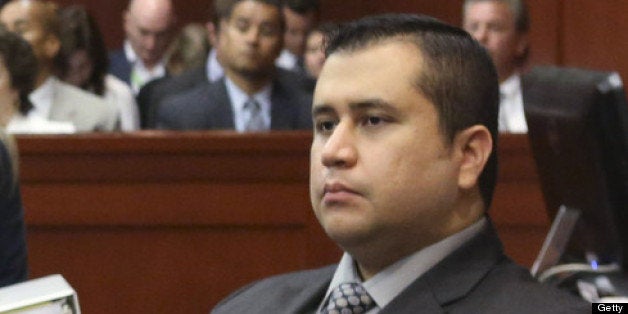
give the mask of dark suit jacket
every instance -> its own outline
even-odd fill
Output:
[[[489,226],[481,233],[446,258],[414,282],[381,310],[380,314],[454,313],[590,313],[591,306],[580,299],[564,292],[538,283],[529,274],[527,270],[515,264],[504,255],[501,244],[493,228]],[[228,313],[276,313],[314,313],[322,300],[333,275],[336,265],[319,269],[278,276],[252,284],[238,291],[217,305],[211,313],[217,314]]]
[[[19,187],[16,183],[13,172],[11,160],[7,149],[2,141],[0,141],[0,287],[20,282],[27,279],[27,254],[25,238],[24,217],[22,204]]]
[[[158,106],[156,124],[158,129],[189,130],[235,129],[234,117],[224,78],[216,82],[202,84],[186,92],[165,98]],[[278,78],[274,80],[271,95],[271,130],[280,130],[311,129],[312,125],[310,109],[312,96],[304,92],[301,88],[286,80]]]
[[[156,127],[157,106],[166,98],[176,94],[181,94],[201,85],[210,83],[207,76],[207,68],[206,64],[200,67],[187,71],[179,76],[165,77],[150,82],[141,88],[137,98],[140,114],[140,124],[143,129],[151,129]],[[314,89],[315,81],[301,74],[279,68],[277,68],[277,79],[283,86],[301,89],[310,97]]]
[[[132,66],[127,59],[123,49],[119,49],[114,51],[109,54],[109,73],[110,73],[118,78],[123,81],[130,85],[130,77]]]
[[[140,115],[140,125],[142,129],[147,129],[154,128],[156,124],[156,116],[157,104],[167,97],[176,94],[182,93],[202,84],[209,84],[206,73],[206,67],[202,66],[185,72],[178,76],[172,77],[165,77],[154,80],[148,83],[140,89],[137,99]]]

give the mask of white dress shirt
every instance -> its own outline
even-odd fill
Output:
[[[446,257],[476,235],[480,233],[487,223],[486,218],[482,219],[461,231],[402,259],[384,269],[368,280],[362,283],[365,289],[377,305],[365,314],[376,314],[411,284]],[[334,288],[342,283],[351,282],[362,282],[355,261],[348,253],[344,253],[328,289],[325,297],[320,305],[317,313],[321,312]]]
[[[220,79],[224,76],[224,70],[221,64],[218,62],[217,57],[216,49],[212,48],[208,54],[208,58],[206,64],[206,69],[207,77],[209,82],[214,82]]]
[[[166,60],[162,60],[151,69],[148,69],[134,51],[128,39],[124,44],[123,48],[127,59],[131,65],[131,78],[130,76],[131,89],[136,96],[141,87],[152,80],[166,76]]]
[[[116,107],[120,124],[120,129],[123,131],[133,131],[139,129],[139,110],[134,96],[129,86],[124,82],[111,74],[107,74],[104,81],[105,89],[103,97],[110,105]]]
[[[272,84],[268,85],[255,94],[251,96],[248,95],[237,86],[227,77],[225,77],[225,82],[227,91],[231,104],[234,115],[234,119],[235,129],[239,132],[245,132],[246,124],[250,117],[250,112],[244,109],[245,103],[252,97],[260,106],[262,116],[266,130],[270,130],[271,118],[271,100]]]
[[[521,84],[521,79],[520,74],[516,73],[500,84],[500,100],[499,113],[498,128],[500,132],[519,133],[527,133],[528,130],[524,112],[522,91]]]
[[[55,84],[57,84],[57,79],[51,75],[43,84],[29,94],[29,99],[34,106],[29,113],[29,115],[37,116],[43,119],[49,119],[55,90]]]
[[[276,66],[280,67],[287,70],[295,70],[298,66],[298,57],[287,49],[283,49],[280,54],[278,58],[275,61]]]
[[[76,133],[76,129],[72,123],[67,122],[53,121],[45,119],[37,115],[30,114],[32,110],[25,116],[20,113],[15,114],[10,120],[6,127],[6,132],[12,134],[67,134]]]

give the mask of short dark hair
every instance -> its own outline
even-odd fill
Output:
[[[524,0],[465,0],[463,6],[463,14],[471,4],[489,1],[502,3],[506,4],[512,13],[514,18],[515,30],[520,34],[528,34],[530,27],[530,20],[527,6]],[[524,65],[528,58],[530,53],[530,46],[526,46],[524,51],[521,55],[517,57],[515,61],[516,65],[520,66]]]
[[[61,22],[60,50],[55,60],[55,64],[58,75],[63,79],[67,74],[68,61],[74,53],[80,50],[84,50],[87,54],[93,65],[93,70],[86,86],[79,86],[102,96],[105,90],[105,77],[108,72],[108,64],[107,49],[103,37],[97,24],[93,17],[89,15],[85,7],[80,5],[73,5],[59,9],[59,19]]]
[[[319,0],[283,0],[283,6],[288,8],[293,11],[301,15],[304,15],[309,12],[319,12]]]
[[[439,116],[439,125],[442,133],[448,142],[452,142],[457,133],[474,125],[485,125],[490,132],[493,139],[493,151],[479,179],[479,186],[486,209],[490,206],[497,176],[497,150],[498,83],[496,71],[489,55],[484,48],[465,31],[427,16],[404,14],[389,14],[370,17],[340,25],[337,29],[329,34],[326,40],[326,56],[343,51],[349,52],[363,49],[392,40],[401,40],[414,44],[423,55],[424,65],[422,73],[418,73],[414,84],[435,106]]]
[[[220,21],[229,19],[230,18],[235,6],[239,3],[245,1],[255,1],[274,6],[281,10],[282,6],[282,0],[214,0],[212,7],[212,21],[217,31],[220,27]],[[280,23],[282,32],[285,28],[285,22],[283,18],[283,14],[280,14]]]
[[[28,97],[28,96],[34,89],[36,77],[38,70],[38,63],[30,44],[24,40],[21,36],[8,30],[4,26],[0,25],[0,55],[3,59],[11,80],[11,86],[18,91],[20,103],[18,109],[22,114],[26,114],[33,106]]]

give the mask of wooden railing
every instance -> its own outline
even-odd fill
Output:
[[[84,313],[207,313],[213,305],[236,288],[256,279],[279,273],[324,265],[338,261],[341,251],[325,236],[311,212],[308,191],[310,133],[295,132],[244,135],[227,132],[178,133],[174,132],[139,132],[130,134],[97,134],[62,136],[19,136],[21,184],[27,219],[30,272],[32,278],[54,273],[61,273],[76,290]],[[507,250],[519,263],[529,266],[539,249],[548,226],[536,173],[525,136],[505,135],[500,138],[500,180],[491,212]]]

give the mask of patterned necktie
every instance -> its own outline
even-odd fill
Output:
[[[245,111],[249,113],[248,119],[245,125],[245,131],[249,132],[262,131],[266,130],[266,127],[263,118],[260,104],[252,98],[248,99],[244,106]]]
[[[346,283],[341,284],[333,290],[330,296],[328,304],[322,311],[323,314],[350,314],[365,313],[374,307],[375,303],[361,284],[354,282]]]

